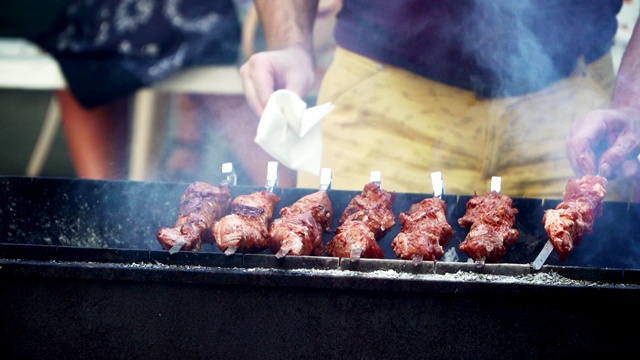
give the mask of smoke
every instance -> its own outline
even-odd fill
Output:
[[[529,1],[476,1],[463,27],[462,37],[463,45],[467,52],[472,54],[479,70],[480,81],[492,84],[491,95],[511,95],[541,88],[552,80],[561,76],[552,58],[552,52],[545,34],[559,30],[552,28],[542,32],[539,27],[554,15],[545,13],[545,9],[538,4],[534,5]],[[551,20],[548,24],[556,24]]]

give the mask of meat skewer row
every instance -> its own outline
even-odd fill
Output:
[[[457,220],[460,226],[469,230],[464,240],[458,247],[480,266],[487,262],[496,263],[500,261],[506,253],[507,247],[513,245],[518,239],[519,231],[513,228],[518,210],[512,207],[513,203],[511,198],[498,192],[497,188],[493,188],[496,185],[492,182],[492,190],[480,196],[476,194],[467,202],[465,215]]]
[[[444,254],[444,250],[448,245],[454,234],[453,230],[446,217],[447,209],[446,203],[441,197],[443,190],[441,178],[441,173],[432,173],[434,197],[424,199],[418,203],[412,205],[407,212],[400,213],[399,218],[401,230],[391,243],[392,248],[400,259],[411,259],[414,265],[419,265],[425,259],[433,261],[441,259]]]
[[[231,204],[231,213],[223,217],[214,224],[213,231],[216,244],[227,256],[233,255],[239,250],[246,253],[253,253],[263,251],[269,247],[269,233],[268,228],[276,206],[282,199],[272,191],[277,181],[277,162],[271,162],[268,167],[266,188],[270,189],[237,196]]]
[[[348,257],[353,261],[357,261],[361,258],[384,258],[384,253],[378,242],[395,224],[395,217],[393,213],[392,205],[396,195],[395,192],[389,192],[381,189],[379,181],[375,181],[378,175],[375,171],[372,175],[372,181],[364,186],[362,193],[354,197],[346,207],[340,219],[336,233],[332,240],[327,243],[327,254],[336,257]]]
[[[584,235],[592,232],[596,218],[602,215],[604,198],[606,194],[607,179],[600,176],[586,175],[579,179],[569,179],[563,195],[563,201],[556,208],[545,211],[542,221],[549,240],[534,263],[534,269],[539,270],[554,248],[559,254],[560,261],[566,260],[572,250],[582,239]]]
[[[317,256],[323,254],[323,231],[329,231],[333,217],[333,208],[327,192],[331,181],[331,170],[326,168],[321,171],[321,185],[318,191],[304,196],[291,205],[281,209],[279,218],[274,219],[269,228],[269,247],[276,257],[280,259],[288,255],[299,256],[313,255]]]
[[[195,182],[190,184],[182,195],[178,217],[174,227],[164,227],[158,230],[156,237],[164,249],[168,249],[172,254],[181,250],[194,250],[199,251],[203,243],[213,243],[214,239],[212,229],[215,222],[229,210],[231,202],[231,193],[227,185],[216,186],[203,182]]]

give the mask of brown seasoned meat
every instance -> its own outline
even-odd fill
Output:
[[[352,257],[352,251],[357,251],[356,257],[361,258],[384,258],[384,254],[376,239],[374,234],[368,227],[366,223],[359,221],[348,221],[336,228],[336,234],[332,240],[327,244],[327,253],[336,257]]]
[[[157,238],[164,249],[170,249],[175,246],[181,246],[181,250],[200,250],[202,243],[213,243],[214,239],[212,231],[213,224],[229,210],[231,202],[231,193],[228,187],[222,185],[218,187],[202,182],[194,182],[189,185],[181,197],[181,201],[178,218],[173,228],[165,227],[158,230],[157,234]]]
[[[323,229],[310,212],[291,213],[288,217],[274,219],[270,229],[270,245],[271,251],[279,257],[287,255],[293,255],[297,256],[306,255],[323,255]]]
[[[480,196],[474,195],[466,204],[467,209],[465,215],[457,221],[461,227],[470,229],[465,239],[459,246],[469,257],[476,261],[498,263],[506,253],[506,248],[516,242],[520,232],[513,228],[518,210],[512,207],[513,202],[511,198],[505,195],[501,195],[495,191]]]
[[[579,179],[570,179],[566,186],[562,202],[554,209],[547,210],[543,217],[544,227],[555,249],[559,254],[560,260],[565,260],[573,249],[582,239],[584,234],[592,233],[595,219],[602,215],[604,198],[606,194],[607,179],[603,177],[591,175],[587,175]]]
[[[273,215],[274,209],[280,200],[280,196],[268,191],[264,190],[249,194],[237,196],[232,203],[232,213],[225,216],[215,223],[213,228],[213,232],[217,246],[227,255],[231,255],[238,251],[249,253],[262,251],[269,247],[269,236],[268,227]]]
[[[334,257],[371,258],[383,258],[384,254],[377,242],[395,225],[395,218],[392,207],[396,194],[381,189],[378,183],[372,182],[366,185],[361,193],[352,199],[345,209],[339,221],[340,225],[336,230],[336,235],[327,245],[327,254]]]
[[[281,216],[273,221],[269,228],[269,246],[272,252],[278,257],[289,255],[299,256],[304,255],[323,255],[323,231],[329,231],[333,215],[333,209],[328,193],[324,189],[303,197],[290,206],[282,208],[280,212]]]
[[[404,259],[413,259],[417,256],[422,256],[423,259],[434,261],[440,259],[444,254],[444,250],[448,245],[454,234],[453,230],[446,217],[447,210],[447,206],[444,200],[439,197],[427,198],[418,203],[411,206],[409,211],[401,213],[399,217],[401,227],[401,231],[394,239],[391,244],[392,248],[399,258]]]
[[[373,233],[378,240],[384,236],[395,224],[395,218],[392,205],[396,195],[394,192],[385,191],[380,188],[379,184],[373,182],[366,184],[361,194],[352,199],[345,209],[338,223],[342,224],[348,221],[359,221],[364,222]]]

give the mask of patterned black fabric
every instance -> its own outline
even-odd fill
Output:
[[[131,94],[141,87],[150,85],[180,70],[191,66],[210,64],[235,64],[238,59],[240,36],[240,23],[232,0],[72,0],[49,31],[31,39],[55,57],[59,63],[68,83],[70,89],[85,107],[94,107]]]

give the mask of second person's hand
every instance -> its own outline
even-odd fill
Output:
[[[569,136],[567,140],[567,154],[572,167],[578,176],[597,173],[610,179],[619,178],[640,180],[640,162],[638,158],[640,150],[640,110],[630,107],[596,110],[592,111],[582,118],[574,122]]]

